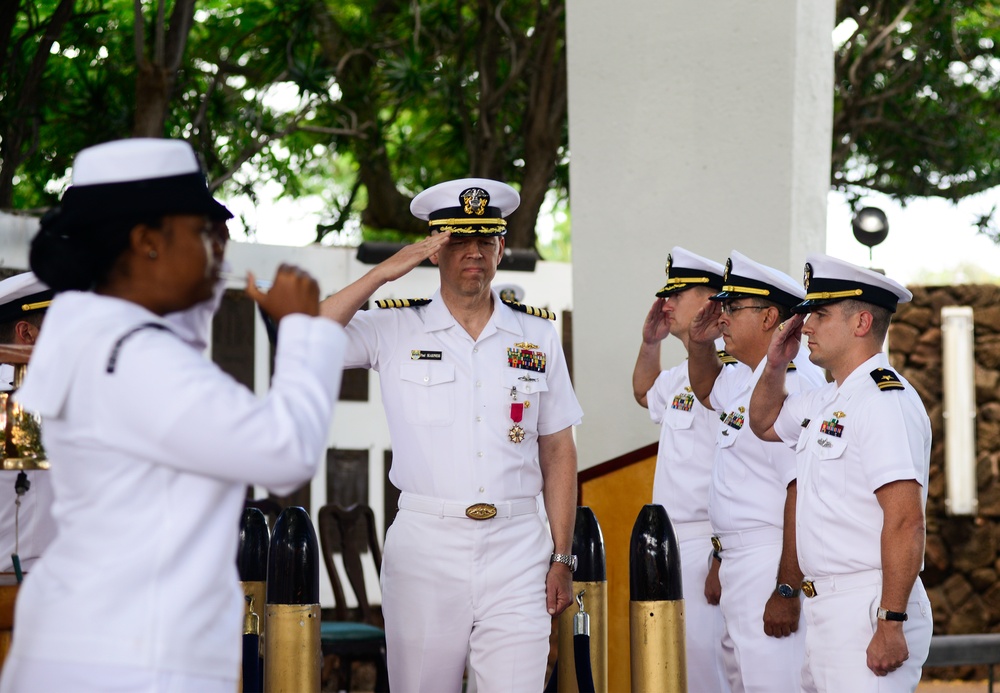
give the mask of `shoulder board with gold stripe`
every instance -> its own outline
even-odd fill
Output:
[[[510,308],[522,312],[538,317],[545,318],[551,320],[556,320],[556,316],[555,312],[527,305],[514,301],[502,300],[502,302]]]
[[[890,370],[882,368],[878,368],[870,372],[871,376],[879,389],[884,391],[889,390],[904,390],[905,386],[901,382],[896,374]]]
[[[797,371],[797,368],[793,361],[790,361],[786,369],[786,372],[792,372]]]
[[[432,299],[424,298],[418,298],[416,299],[388,299],[378,300],[375,302],[377,307],[382,308],[402,308],[417,307],[429,304]]]
[[[737,359],[724,350],[718,350],[717,353],[719,360],[725,365],[729,365],[738,363]]]

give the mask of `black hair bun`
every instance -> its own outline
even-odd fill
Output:
[[[32,240],[29,255],[30,268],[38,278],[56,292],[71,290],[86,290],[91,288],[95,282],[94,267],[90,253],[69,235],[67,220],[59,207],[52,209],[43,216],[40,222],[40,230]]]

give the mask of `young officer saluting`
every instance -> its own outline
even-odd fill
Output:
[[[723,266],[675,245],[668,257],[666,285],[660,290],[643,326],[642,341],[633,374],[633,391],[638,404],[649,409],[651,419],[661,427],[651,502],[663,506],[668,512],[680,543],[682,578],[685,589],[685,627],[688,683],[691,690],[706,693],[729,690],[722,661],[721,644],[723,625],[719,602],[719,561],[713,556],[712,531],[708,513],[709,489],[712,475],[718,415],[697,401],[690,386],[687,361],[661,371],[661,343],[669,335],[676,336],[688,350],[690,323],[708,298],[722,289]]]
[[[928,652],[932,629],[931,608],[918,574],[922,567],[925,536],[924,520],[930,453],[930,424],[922,403],[914,389],[891,369],[882,348],[896,303],[909,301],[912,294],[896,282],[877,273],[825,255],[808,255],[805,271],[806,299],[794,309],[798,314],[776,332],[769,348],[767,366],[753,393],[750,423],[755,433],[765,440],[782,441],[796,448],[798,470],[797,539],[799,562],[805,577],[806,656],[802,678],[803,690],[833,692],[914,691]],[[808,393],[786,395],[783,385],[784,366],[796,351],[802,334],[807,336],[812,361],[829,371],[835,381]]]
[[[515,210],[520,198],[511,186],[487,179],[464,179],[439,184],[414,197],[410,211],[429,222],[431,235],[376,266],[358,281],[322,302],[321,313],[348,324],[346,367],[368,367],[378,371],[393,447],[392,483],[401,490],[398,515],[387,533],[382,578],[390,687],[396,691],[460,692],[467,653],[481,691],[539,691],[543,686],[552,616],[562,611],[571,601],[571,573],[577,559],[570,555],[576,502],[576,451],[571,429],[582,418],[555,329],[544,311],[502,300],[490,285],[504,251],[505,217]],[[440,268],[440,290],[430,299],[379,302],[385,309],[355,313],[381,285],[400,277],[428,258]],[[536,497],[542,492],[550,527],[540,519]]]
[[[794,453],[783,446],[758,440],[746,424],[754,384],[763,371],[772,334],[804,295],[800,285],[789,276],[733,251],[727,264],[722,291],[711,298],[692,323],[689,334],[689,373],[694,396],[719,413],[717,445],[708,510],[721,556],[720,578],[722,593],[720,604],[725,624],[723,648],[727,674],[733,693],[749,692],[770,693],[799,691],[803,641],[800,623],[799,569],[795,551],[794,514],[796,494]],[[781,375],[791,391],[805,390],[822,384],[820,371],[809,364],[797,364],[793,369],[786,360]],[[721,332],[727,352],[747,368],[723,368],[713,343]]]

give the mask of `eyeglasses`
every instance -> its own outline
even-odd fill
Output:
[[[744,305],[740,306],[734,306],[728,303],[723,303],[721,306],[722,313],[728,316],[731,316],[738,311],[747,309],[762,310],[767,309],[767,306]]]

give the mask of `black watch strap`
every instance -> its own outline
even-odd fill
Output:
[[[879,620],[903,622],[907,621],[908,616],[906,612],[900,612],[890,611],[881,607],[879,607],[877,611],[877,617]]]

